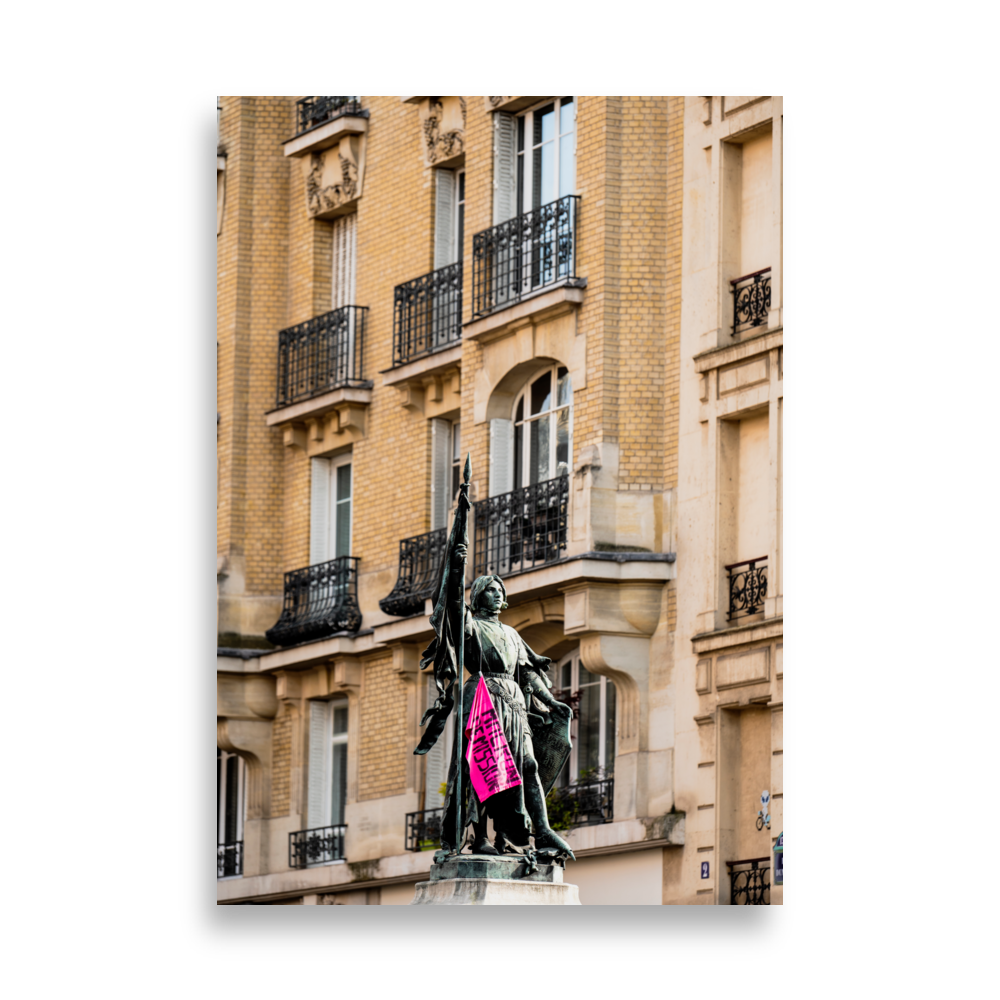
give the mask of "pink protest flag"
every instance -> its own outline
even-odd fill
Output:
[[[467,758],[473,788],[480,802],[501,791],[521,784],[521,780],[484,678],[480,675],[469,716],[465,734],[468,740]]]

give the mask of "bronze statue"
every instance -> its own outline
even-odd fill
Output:
[[[463,739],[456,739],[456,754],[449,769],[445,817],[442,827],[442,856],[461,852],[468,824],[473,825],[473,854],[518,854],[529,847],[529,831],[534,833],[534,853],[539,859],[576,858],[566,841],[550,828],[544,798],[570,753],[569,726],[572,710],[551,695],[547,669],[552,660],[534,653],[514,629],[499,622],[499,612],[507,607],[505,586],[497,575],[479,576],[472,585],[470,607],[464,604],[464,588],[468,538],[469,487],[471,455],[466,462],[453,528],[448,543],[438,600],[430,620],[436,635],[421,657],[421,669],[433,666],[438,698],[421,721],[427,728],[414,754],[426,754],[440,736],[457,701]],[[522,782],[479,801],[469,779],[464,731],[480,675],[484,678]],[[487,834],[487,817],[492,818],[497,837],[491,846]],[[457,683],[465,665],[472,677],[462,686]]]

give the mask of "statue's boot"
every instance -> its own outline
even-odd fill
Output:
[[[534,841],[536,850],[543,848],[554,848],[565,854],[571,859],[576,860],[575,855],[567,842],[549,826],[545,801],[539,781],[536,776],[535,780],[526,782],[524,788],[525,804],[534,828]]]
[[[474,824],[474,838],[472,849],[472,854],[497,855],[499,853],[494,846],[490,844],[487,834],[487,827],[486,820],[484,819]]]

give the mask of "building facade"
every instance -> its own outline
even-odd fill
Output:
[[[439,826],[449,741],[425,757],[413,756],[431,686],[419,667],[462,460],[472,458],[469,577],[497,571],[509,591],[503,619],[552,662],[555,690],[574,707],[574,753],[550,798],[550,813],[578,854],[569,872],[585,904],[729,902],[716,862],[757,858],[758,840],[745,836],[738,790],[760,782],[766,716],[768,765],[780,768],[780,690],[780,103],[777,98],[439,97],[220,97],[218,203],[218,900],[228,904],[406,904],[429,868]],[[730,281],[768,264],[773,304],[762,329],[754,306],[732,335]],[[758,608],[748,582],[738,624],[729,621],[729,565],[757,557],[767,551],[739,577],[770,588]],[[779,255],[764,259],[758,224],[770,211]],[[705,798],[711,769],[724,788]]]

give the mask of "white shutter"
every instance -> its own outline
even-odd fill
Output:
[[[449,490],[450,474],[450,447],[451,425],[449,421],[442,419],[432,419],[431,424],[432,443],[431,452],[431,525],[432,531],[447,526],[448,515],[450,503]]]
[[[497,418],[490,421],[489,496],[507,493],[513,490],[513,421]]]
[[[457,261],[454,244],[454,232],[455,173],[450,170],[439,169],[435,170],[436,182],[434,264],[435,271]]]
[[[516,196],[516,120],[514,116],[503,113],[494,113],[494,191],[493,224],[496,225],[509,219],[517,214]]]
[[[331,308],[337,309],[354,303],[355,295],[356,261],[356,212],[334,220],[332,227],[332,289]]]
[[[331,746],[330,729],[330,706],[328,702],[320,701],[310,701],[309,726],[309,756],[307,828],[311,829],[329,825],[331,805],[329,792],[331,787],[329,764]]]
[[[330,460],[323,458],[312,458],[311,463],[310,551],[310,565],[314,565],[327,561],[330,557],[329,548],[330,474]]]
[[[443,732],[434,745],[426,754],[425,809],[434,809],[443,807],[443,798],[440,794],[440,786],[447,779],[445,735]],[[427,676],[427,694],[426,707],[430,708],[434,703],[438,692],[433,676]]]

